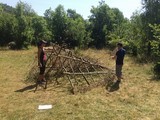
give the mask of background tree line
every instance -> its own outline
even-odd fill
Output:
[[[138,57],[143,63],[147,60],[152,60],[155,64],[160,66],[160,10],[160,0],[141,0],[142,6],[143,6],[140,11],[135,11],[130,19],[124,18],[123,13],[117,8],[111,8],[102,0],[101,0],[97,6],[93,6],[90,10],[91,14],[86,21],[80,14],[78,14],[75,10],[69,9],[65,11],[64,7],[60,4],[54,11],[50,8],[45,11],[43,16],[37,15],[35,11],[26,3],[22,2],[18,2],[15,8],[2,3],[0,3],[0,46],[7,46],[11,42],[15,42],[15,49],[19,49],[26,48],[30,45],[36,45],[37,41],[41,39],[44,39],[50,42],[61,44],[65,43],[72,48],[76,47],[83,48],[93,47],[98,48],[105,48],[103,47],[113,48],[118,41],[122,42],[129,53]],[[160,71],[160,67],[158,67],[159,72]]]

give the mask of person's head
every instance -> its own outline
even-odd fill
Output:
[[[120,50],[123,46],[123,44],[119,42],[120,43],[117,43],[118,50],[119,48]]]
[[[45,46],[47,42],[44,40],[42,40],[38,42],[38,48],[42,48],[45,47]]]

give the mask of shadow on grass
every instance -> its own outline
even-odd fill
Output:
[[[36,84],[32,85],[30,85],[21,89],[14,91],[17,92],[22,92],[34,89],[36,86]]]
[[[114,92],[119,90],[119,86],[120,82],[116,82],[114,83],[110,86],[107,86],[106,89],[110,92]]]

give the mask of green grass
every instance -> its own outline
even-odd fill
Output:
[[[119,90],[114,92],[108,92],[104,87],[100,86],[89,91],[85,93],[78,93],[75,95],[71,94],[66,87],[59,85],[49,85],[48,89],[45,91],[42,89],[40,87],[36,93],[33,92],[34,89],[29,89],[22,92],[17,91],[31,85],[23,82],[25,78],[30,65],[32,64],[35,59],[36,51],[36,47],[29,50],[15,51],[6,50],[8,51],[0,51],[0,91],[0,116],[1,120],[160,120],[160,104],[159,106],[160,98],[160,83],[152,78],[152,74],[150,70],[151,66],[150,64],[141,65],[134,62],[131,57],[126,56],[125,61],[124,70],[124,78],[121,85]],[[98,59],[101,64],[110,68],[114,69],[114,61],[110,58],[109,51],[105,50],[98,50],[88,49],[90,50],[80,51],[80,53],[93,58]],[[39,111],[37,106],[41,104],[52,104],[53,108],[50,110]]]

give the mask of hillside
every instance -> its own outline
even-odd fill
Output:
[[[119,90],[114,92],[108,92],[105,88],[100,86],[89,91],[85,93],[79,93],[73,96],[65,87],[64,89],[61,85],[57,86],[53,85],[49,87],[46,91],[40,89],[35,93],[33,92],[34,88],[31,84],[25,84],[23,81],[30,66],[35,59],[36,51],[36,47],[29,50],[15,51],[6,50],[8,51],[0,51],[0,90],[1,88],[0,97],[1,104],[0,107],[0,118],[3,120],[31,120],[29,119],[36,120],[72,120],[70,119],[77,120],[159,120],[160,116],[160,108],[159,104],[160,98],[160,82],[153,79],[151,71],[151,65],[147,64],[139,64],[134,61],[132,57],[126,56],[125,60],[124,71],[124,79],[123,79]],[[98,59],[101,64],[110,68],[114,69],[114,61],[110,59],[110,55],[108,50],[99,50],[89,49],[87,50],[80,51],[80,53],[93,58]],[[53,106],[52,110],[40,111],[38,109],[38,104],[52,104]]]

